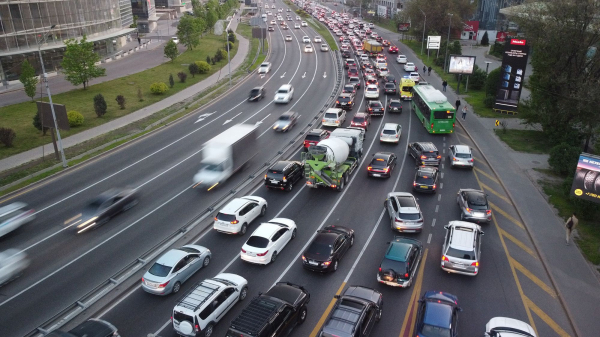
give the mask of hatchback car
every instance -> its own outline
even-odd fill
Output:
[[[357,76],[351,76],[350,78],[349,76],[347,83],[350,84],[354,84],[358,90],[361,86],[361,82],[359,77]]]
[[[378,99],[379,97],[379,89],[376,84],[370,84],[365,87],[364,95],[365,99]]]
[[[254,87],[250,92],[248,99],[248,101],[255,101],[262,100],[265,96],[265,91],[264,87]]]
[[[421,210],[416,198],[411,193],[405,192],[389,192],[383,206],[387,209],[391,222],[391,229],[401,232],[421,232],[423,227],[424,218]]]
[[[423,254],[423,244],[418,240],[400,236],[396,236],[393,241],[389,242],[389,246],[380,264],[377,275],[377,281],[390,286],[406,288],[410,287],[416,277],[416,273],[420,264]]]
[[[307,150],[310,146],[318,144],[320,141],[329,138],[330,134],[330,132],[326,130],[320,129],[312,129],[312,130],[308,132],[304,140],[303,147],[304,150]]]
[[[313,45],[308,44],[306,46],[305,44],[304,51],[306,53],[312,53],[314,50],[312,46]]]
[[[307,27],[308,26],[306,21],[302,21],[301,23],[302,27]]]
[[[395,167],[397,163],[397,158],[395,154],[390,152],[378,152],[373,154],[373,158],[367,168],[367,172],[369,177],[382,177],[387,178],[391,177],[392,172]]]
[[[396,59],[397,63],[402,64],[408,63],[407,62],[407,57],[404,55],[398,55]]]
[[[436,193],[439,176],[439,172],[437,167],[426,166],[422,166],[417,169],[413,183],[413,191]]]
[[[21,202],[15,202],[4,206],[0,207],[0,237],[1,237],[15,230],[23,225],[28,223],[35,219],[35,211],[26,204]]]
[[[351,122],[351,127],[355,127],[364,129],[366,132],[368,129],[368,127],[371,123],[371,119],[369,114],[364,112],[357,112],[354,116]]]
[[[394,95],[398,94],[397,93],[397,89],[395,84],[391,82],[387,82],[389,83],[385,83],[384,86],[383,90],[385,91],[385,94]]]
[[[358,70],[356,66],[352,67],[350,67],[347,72],[347,76],[351,77],[356,76],[360,75],[359,74]]]
[[[16,249],[11,248],[4,251],[0,252],[0,286],[1,286],[20,276],[27,267],[29,266],[30,262],[27,255],[24,251],[20,251]]]
[[[460,189],[457,194],[457,202],[461,212],[461,220],[477,222],[491,222],[492,218],[492,211],[487,199],[487,194],[480,190],[470,189]]]
[[[392,83],[397,84],[397,83],[396,79],[394,75],[388,74],[382,78],[382,83]]]
[[[128,210],[138,204],[137,192],[133,189],[123,189],[115,188],[103,193],[89,203],[77,217],[73,218],[74,224],[78,235],[90,229],[101,226],[120,213]]]
[[[463,221],[451,221],[448,225],[444,226],[446,233],[442,249],[441,268],[450,273],[456,273],[471,276],[475,276],[479,273],[481,253],[481,237],[484,233],[479,225]]]
[[[292,41],[292,36],[290,35],[286,35],[285,37],[285,41]]]
[[[369,80],[370,83],[367,84],[377,84],[377,80],[375,78],[376,74],[374,69],[372,68],[366,67],[363,71],[363,77],[365,80]]]
[[[322,41],[321,37],[317,36],[316,35],[313,39],[313,42],[316,43],[321,43]]]
[[[322,272],[336,271],[340,260],[354,243],[354,230],[341,226],[329,226],[317,231],[318,232],[314,238],[302,255],[302,264],[305,269]]]
[[[277,103],[289,103],[293,98],[293,94],[294,90],[292,86],[289,84],[283,84],[277,91],[274,98],[274,102]]]
[[[265,216],[268,205],[266,199],[256,196],[244,196],[242,197],[233,199],[220,210],[214,218],[213,228],[221,233],[245,235],[247,228],[257,217]]]
[[[341,93],[338,97],[336,101],[336,106],[337,108],[341,108],[345,110],[352,110],[354,106],[355,102],[354,100],[355,96],[353,93]]]
[[[271,69],[271,63],[269,62],[264,62],[259,66],[258,73],[260,74],[264,74],[268,73]]]
[[[388,112],[401,113],[402,111],[402,102],[398,99],[391,99],[388,104],[387,111]]]
[[[458,313],[462,311],[458,304],[458,300],[456,296],[445,292],[437,291],[428,291],[420,298],[415,325],[415,335],[422,336],[446,336],[453,337],[457,336]]]
[[[397,46],[391,46],[388,48],[388,52],[391,54],[396,54],[400,51],[399,50]]]
[[[403,67],[405,71],[410,72],[416,71],[416,66],[415,64],[411,62],[406,62]]]
[[[345,60],[345,61],[344,67],[347,69],[352,65],[356,65],[356,63],[354,59],[349,58]]]
[[[373,75],[367,74],[369,75],[365,76],[365,86],[372,85],[378,86],[378,81],[374,74]]]
[[[396,123],[385,123],[380,134],[380,143],[388,142],[391,143],[399,143],[401,137],[402,131],[402,126]]]
[[[458,167],[462,167],[473,168],[474,162],[472,152],[470,147],[466,145],[452,145],[449,149],[449,155],[448,153],[451,168]]]
[[[323,52],[328,52],[329,50],[329,46],[327,44],[323,43],[324,44],[321,44],[320,50]]]
[[[291,161],[278,161],[270,167],[265,175],[265,186],[268,188],[273,188],[290,191],[293,189],[293,184],[297,183],[304,175],[304,168],[301,162]]]
[[[274,124],[272,128],[274,129],[272,130],[283,132],[287,132],[293,128],[296,124],[297,123],[299,118],[299,114],[296,112],[290,111],[286,111],[288,112],[283,113]]]
[[[408,144],[408,152],[415,160],[418,166],[424,165],[431,166],[439,166],[441,160],[441,156],[438,151],[434,144],[430,142],[416,142]]]
[[[310,43],[311,41],[309,36],[303,36],[302,39],[303,43]]]
[[[377,70],[377,76],[380,77],[386,77],[384,76],[388,75],[389,71],[387,67],[379,67]]]
[[[200,269],[209,265],[211,257],[211,251],[203,246],[195,245],[185,245],[184,247],[169,250],[160,257],[157,260],[143,276],[141,281],[142,289],[147,292],[157,295],[166,295],[172,293],[177,293],[180,289],[182,284]]]
[[[280,252],[284,249],[288,242],[296,237],[297,226],[293,220],[282,218],[275,218],[266,223],[261,224],[252,234],[244,244],[241,249],[240,258],[244,261],[252,263],[265,265],[274,262]]]
[[[380,101],[376,101],[372,100],[374,101],[368,101],[367,106],[367,110],[371,116],[383,116],[384,114],[384,109],[383,105]]]
[[[300,29],[300,24],[296,23],[294,26],[295,29]]]
[[[325,111],[325,112],[323,116],[322,123],[323,126],[329,126],[336,127],[340,126],[345,122],[346,118],[346,112],[343,110],[339,108],[330,108]]]

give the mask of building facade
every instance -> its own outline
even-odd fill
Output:
[[[155,0],[131,0],[132,15],[137,17],[137,26],[138,32],[143,33],[148,33],[155,29],[157,24],[158,18],[156,15],[156,9]]]
[[[480,23],[478,28],[482,31],[505,31],[509,29],[509,24],[504,15],[500,14],[500,9],[517,5],[522,4],[524,0],[479,0],[477,6],[476,18]]]

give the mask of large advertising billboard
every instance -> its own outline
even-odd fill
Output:
[[[408,31],[410,28],[410,23],[398,23],[398,31]]]
[[[494,109],[507,113],[516,113],[519,100],[525,77],[525,72],[529,51],[529,47],[524,39],[510,39],[505,45],[505,49],[501,69],[500,81],[494,106]]]
[[[473,73],[475,62],[475,56],[454,55],[450,55],[450,61],[449,65],[448,72],[452,74],[460,74],[469,75]]]
[[[600,203],[600,156],[590,155],[592,154],[582,153],[580,155],[571,190],[571,195],[577,198],[579,198],[597,203]]]

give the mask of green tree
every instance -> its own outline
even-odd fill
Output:
[[[204,74],[209,72],[211,70],[211,66],[207,62],[203,61],[196,61],[195,63],[197,66],[200,74]]]
[[[190,73],[194,78],[195,76],[195,74],[199,74],[199,68],[197,64],[195,63],[191,63],[188,67],[188,69]]]
[[[164,53],[165,57],[170,58],[172,63],[178,55],[178,51],[176,43],[171,39],[166,43],[166,44],[164,48]]]
[[[36,86],[38,82],[38,78],[35,74],[35,70],[26,59],[21,66],[21,73],[19,79],[23,85],[25,90],[26,95],[30,97],[32,100],[36,93]]]
[[[83,84],[85,90],[90,80],[101,76],[105,76],[105,69],[94,64],[100,60],[100,56],[94,52],[94,42],[88,42],[85,34],[80,41],[73,39],[65,40],[66,48],[61,65],[66,79],[74,85]]]
[[[406,16],[411,18],[411,30],[419,40],[422,38],[424,18],[423,11],[426,15],[425,40],[428,35],[441,35],[442,32],[447,35],[449,22],[452,30],[462,29],[463,24],[462,22],[470,19],[475,11],[478,2],[467,0],[411,0],[405,4],[404,12]],[[448,14],[453,14],[451,21]],[[429,34],[436,32],[436,34]]]
[[[107,104],[102,94],[97,94],[94,98],[94,110],[96,114],[98,117],[102,117],[107,111]]]
[[[190,50],[199,45],[200,41],[200,36],[203,30],[203,19],[194,17],[188,15],[184,15],[180,20],[177,29],[177,35],[182,44],[186,46]]]
[[[33,122],[32,123],[35,128],[41,131],[42,131],[42,135],[45,136],[47,131],[49,128],[46,126],[42,127],[42,123],[40,115],[38,112],[36,112],[33,118]]]
[[[491,71],[490,71],[488,75],[486,80],[485,87],[486,96],[496,96],[501,74],[501,68],[497,68]]]
[[[139,16],[135,15],[133,17],[133,22],[130,26],[129,28],[137,28],[137,25],[138,17]]]
[[[208,30],[209,30],[212,32],[214,30],[214,26],[218,20],[218,15],[216,11],[217,10],[209,9],[206,16],[206,22]]]
[[[203,7],[199,0],[193,0],[191,1],[193,13],[196,17],[205,19],[206,12],[204,6]]]
[[[486,46],[490,45],[489,44],[489,40],[488,33],[486,30],[481,40],[481,45]]]

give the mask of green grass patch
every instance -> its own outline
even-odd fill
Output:
[[[394,20],[381,18],[379,19],[369,19],[364,21],[372,23],[375,25],[388,30],[395,33],[398,32],[396,23]]]
[[[256,38],[252,38],[252,27],[249,25],[244,23],[240,23],[237,28],[236,32],[241,35],[248,39],[250,42],[248,66],[249,66],[248,71],[252,71],[258,67],[265,59],[267,55],[266,51],[268,51],[268,38],[264,38],[264,51],[266,52],[261,52],[256,59],[253,64],[250,64],[253,60],[260,46],[260,40]]]
[[[304,15],[302,16],[305,20],[328,44],[331,51],[337,51],[338,49],[335,37],[331,33],[329,29],[320,22],[315,20],[312,16],[308,16],[304,17]],[[295,11],[300,8],[294,4],[289,1],[284,0],[284,3],[291,7]]]
[[[54,103],[65,104],[67,111],[76,110],[83,114],[85,121],[83,125],[67,131],[61,131],[61,136],[64,138],[121,117],[159,101],[203,80],[220,69],[227,63],[227,59],[221,61],[212,66],[211,72],[193,77],[189,74],[188,65],[196,61],[205,61],[207,56],[213,56],[218,48],[225,49],[225,36],[215,36],[209,33],[201,41],[200,47],[186,51],[176,58],[174,62],[167,62],[154,68],[113,80],[93,85],[86,90],[78,89],[52,96]],[[0,118],[3,127],[11,128],[17,133],[12,148],[0,147],[0,159],[52,142],[49,134],[41,137],[41,132],[33,127],[32,120],[37,111],[36,104],[30,101],[0,108]],[[175,78],[175,84],[165,95],[152,95],[149,89],[151,84],[155,82],[163,82],[168,84],[170,73]],[[108,112],[101,118],[96,117],[93,107],[93,97],[99,93],[103,95],[108,105]],[[117,95],[124,95],[127,101],[125,109],[121,110],[115,100]],[[179,83],[177,72],[183,72],[188,75],[186,83]],[[231,59],[236,54],[239,44],[237,40],[230,52]],[[142,90],[144,101],[139,101],[137,95],[138,87]]]
[[[547,154],[549,151],[547,138],[542,131],[530,130],[521,130],[509,129],[505,130],[499,129],[494,130],[498,137],[515,151],[530,153],[534,153]]]

